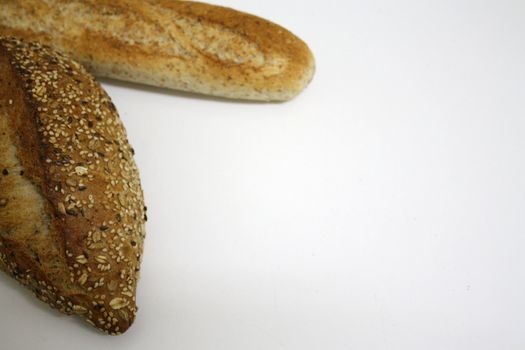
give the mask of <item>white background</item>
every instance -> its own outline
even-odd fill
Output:
[[[105,337],[74,318],[63,316],[49,309],[4,275],[0,275],[0,349],[29,349],[211,349],[215,350],[294,349],[524,349],[525,341],[525,4],[522,0],[466,1],[457,0],[341,1],[222,0],[221,4],[258,14],[285,26],[309,43],[317,59],[317,75],[307,91],[288,104],[261,104],[233,102],[108,81],[104,82],[125,123],[139,163],[149,211],[148,234],[138,298],[140,310],[137,322],[125,336]]]

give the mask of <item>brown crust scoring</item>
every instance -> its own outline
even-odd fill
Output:
[[[40,238],[42,243],[60,243],[54,251],[46,250],[41,243],[37,250],[38,263],[14,237],[4,238],[0,231],[0,250],[4,269],[35,292],[38,297],[63,312],[79,314],[96,327],[110,334],[119,334],[127,330],[133,321],[137,310],[135,298],[144,238],[145,207],[137,169],[133,159],[133,151],[128,142],[124,128],[110,99],[101,87],[78,63],[39,44],[27,44],[15,39],[0,38],[0,57],[10,62],[11,76],[1,82],[0,104],[10,106],[7,110],[11,129],[15,131],[17,155],[23,170],[23,177],[31,182],[43,198],[48,219],[48,236]]]
[[[38,40],[70,54],[96,75],[109,77],[182,90],[233,98],[261,100],[287,100],[298,94],[312,79],[315,68],[313,55],[306,44],[289,31],[267,20],[228,8],[190,1],[158,0],[48,0],[44,1],[28,0],[8,0],[0,17],[0,33]]]
[[[43,150],[37,132],[37,117],[34,105],[30,97],[25,92],[24,87],[25,83],[9,60],[9,52],[0,42],[0,110],[3,118],[8,117],[3,123],[2,137],[5,141],[16,138],[15,142],[19,164],[22,170],[18,169],[18,174],[14,170],[16,164],[5,163],[3,153],[0,165],[3,175],[0,191],[9,202],[0,209],[1,229],[5,232],[0,232],[0,253],[9,259],[1,259],[0,263],[5,264],[2,268],[7,271],[34,292],[41,299],[48,301],[47,293],[44,289],[64,280],[55,274],[62,272],[59,264],[53,264],[55,269],[48,274],[43,273],[40,262],[48,260],[45,255],[50,254],[63,256],[63,242],[56,229],[49,229],[52,243],[43,251],[38,249],[38,242],[28,249],[26,240],[22,240],[12,234],[6,235],[5,230],[17,231],[16,226],[23,220],[32,220],[34,216],[29,215],[23,210],[14,213],[9,209],[15,198],[9,198],[10,188],[14,187],[12,178],[19,175],[27,179],[37,188],[41,190],[45,188],[46,176],[41,160]],[[47,214],[43,220],[50,227],[55,228],[55,222]],[[4,127],[9,123],[16,136],[5,134]],[[52,207],[45,201],[43,210],[52,211]],[[32,271],[31,276],[24,275],[24,271]],[[65,263],[65,259],[60,259],[61,264]],[[27,253],[36,251],[37,254]]]

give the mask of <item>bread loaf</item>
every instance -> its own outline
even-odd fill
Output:
[[[67,53],[86,66],[89,71],[96,75],[168,88],[238,99],[285,101],[302,91],[314,75],[314,58],[306,44],[287,30],[266,20],[227,8],[194,2],[169,0],[3,0],[0,15],[0,35],[10,35],[39,41]]]
[[[133,152],[114,105],[101,87],[80,64],[39,44],[22,42],[17,39],[0,37],[0,268],[33,292],[39,299],[67,314],[77,314],[102,331],[115,335],[124,332],[133,323],[137,309],[135,295],[143,247],[145,210],[137,168],[133,160]]]

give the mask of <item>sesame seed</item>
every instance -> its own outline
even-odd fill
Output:
[[[66,213],[66,210],[64,204],[61,202],[59,202],[57,206],[58,207],[58,211],[63,215],[67,214]]]
[[[76,261],[80,264],[86,264],[88,261],[85,255],[80,255],[76,257]]]
[[[118,298],[115,298],[110,301],[110,307],[115,310],[117,310],[121,309],[125,307],[129,304],[125,299],[116,297]]]
[[[95,260],[101,264],[103,264],[107,263],[107,257],[103,256],[104,255],[100,255],[95,257]]]
[[[84,307],[79,305],[74,305],[73,307],[73,311],[77,314],[85,314],[87,311],[88,310]]]
[[[77,166],[76,168],[75,166],[75,171],[77,175],[82,176],[86,175],[88,173],[88,169],[85,167],[81,166]]]
[[[84,273],[79,277],[78,281],[80,285],[84,285],[87,281],[88,278],[88,274],[86,273]]]

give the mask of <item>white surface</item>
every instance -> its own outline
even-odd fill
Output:
[[[149,211],[148,234],[138,298],[141,309],[136,323],[126,335],[117,338],[100,335],[81,323],[47,309],[2,274],[0,278],[0,349],[230,349],[525,349],[525,218],[525,5],[523,1],[417,1],[291,1],[223,0],[223,4],[267,17],[291,29],[309,43],[317,58],[318,72],[311,86],[297,99],[287,104],[252,104],[213,100],[111,82],[104,84],[117,105],[137,154]]]

